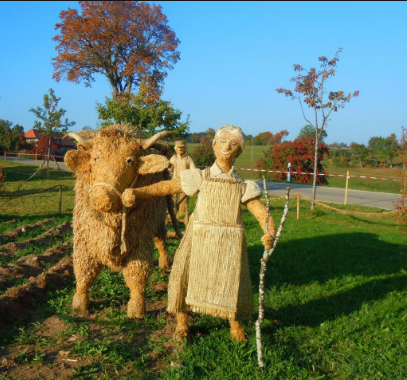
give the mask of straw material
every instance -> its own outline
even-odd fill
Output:
[[[229,181],[221,179],[210,179],[206,178],[205,197],[205,203],[203,209],[203,220],[234,225],[238,222],[238,218],[240,214],[240,205],[243,189],[243,181]]]
[[[243,181],[239,180],[223,180],[209,178],[209,172],[205,170],[205,183],[203,188],[205,199],[201,220],[196,222],[196,217],[192,216],[185,235],[176,254],[170,279],[168,311],[175,312],[190,310],[218,317],[234,320],[250,319],[252,311],[252,297],[244,229],[241,223],[240,206],[242,194],[245,188]]]
[[[192,245],[192,250],[193,254],[191,259],[188,291],[186,301],[193,311],[204,313],[223,318],[234,318],[237,310],[239,288],[241,269],[241,258],[244,232],[242,227],[237,227],[216,225],[199,222],[195,222],[193,226],[193,231],[194,237]],[[205,268],[204,273],[202,273],[202,268]]]

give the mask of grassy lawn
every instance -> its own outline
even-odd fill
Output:
[[[58,339],[64,341],[73,336],[81,337],[73,345],[72,354],[80,356],[86,364],[77,367],[74,378],[91,379],[307,379],[403,380],[407,378],[407,261],[406,228],[399,226],[393,216],[371,218],[343,215],[318,207],[310,212],[308,202],[302,201],[301,219],[296,221],[295,200],[291,200],[291,209],[278,245],[268,264],[266,276],[265,321],[262,327],[265,367],[262,372],[258,372],[254,323],[257,318],[257,304],[260,262],[263,250],[260,240],[262,233],[255,218],[244,208],[244,216],[252,282],[254,307],[253,322],[243,323],[249,340],[247,345],[231,342],[228,321],[195,314],[194,319],[194,334],[191,341],[180,346],[176,353],[168,353],[165,348],[168,341],[153,334],[156,330],[165,328],[165,320],[159,316],[149,316],[145,322],[129,321],[125,313],[128,290],[121,275],[104,270],[91,290],[93,319],[83,319],[74,317],[70,308],[75,284],[50,294],[46,305],[41,308],[41,319],[56,316],[67,325]],[[15,199],[7,203],[1,198],[1,222],[16,218],[32,222],[56,215],[58,193],[51,192]],[[0,342],[0,347],[21,346],[20,362],[37,365],[43,361],[45,349],[55,350],[56,342],[44,338],[38,339],[39,323],[26,322]],[[22,190],[42,189],[61,182],[73,188],[72,173],[50,171],[48,180],[45,176],[23,184]],[[13,180],[20,181],[34,169],[5,164]],[[157,295],[150,289],[155,281],[168,281],[168,275],[156,269],[152,276],[147,294],[152,303]],[[73,191],[64,190],[63,219],[72,213]],[[282,216],[283,201],[271,202],[270,210],[277,224]],[[161,365],[154,368],[150,354],[154,351],[160,354]],[[357,206],[342,206],[343,209],[370,212],[378,210]],[[169,253],[173,257],[178,244],[176,240],[169,240]],[[25,352],[24,347],[31,342],[35,346],[36,352]],[[17,184],[5,184],[6,191],[12,191]],[[139,340],[143,333],[148,332],[144,341]],[[195,198],[192,198],[190,208],[194,207]]]
[[[8,161],[0,160],[0,165],[6,175],[6,179],[0,193],[8,196],[15,193],[22,194],[30,193],[62,184],[70,188],[62,188],[62,214],[72,214],[74,202],[74,191],[72,190],[75,184],[75,180],[72,172],[62,170],[50,169],[41,169],[31,180],[26,180],[37,171],[39,167]],[[25,216],[25,218],[41,216],[53,215],[58,211],[59,201],[59,188],[55,188],[47,192],[27,196],[19,197],[10,200],[6,197],[0,198],[0,213],[2,219],[9,218]]]
[[[205,338],[197,338],[182,357],[185,369],[172,369],[161,376],[166,379],[272,379],[404,379],[407,375],[407,359],[403,353],[407,346],[406,306],[407,294],[407,252],[405,240],[400,233],[400,228],[391,216],[374,219],[347,216],[320,209],[308,212],[297,221],[293,207],[274,255],[270,260],[266,278],[266,321],[263,327],[263,339],[266,367],[262,373],[257,371],[255,334],[254,323],[245,324],[250,341],[247,347],[230,342],[227,322],[208,317],[197,317],[196,323],[209,333]],[[254,303],[256,307],[259,266],[263,250],[260,244],[261,231],[253,217],[245,211],[244,220],[246,225],[253,291],[255,295]],[[271,212],[277,222],[281,218],[283,203],[272,203]],[[358,207],[347,207],[350,209],[367,212],[370,208]]]

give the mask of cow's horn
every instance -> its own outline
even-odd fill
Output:
[[[153,145],[159,140],[167,136],[176,133],[173,131],[162,131],[155,134],[155,135],[147,139],[141,140],[141,145],[142,149],[147,149]]]
[[[76,140],[77,144],[81,145],[85,147],[89,145],[93,139],[91,138],[85,138],[75,132],[69,132],[62,138],[69,137],[70,137]]]

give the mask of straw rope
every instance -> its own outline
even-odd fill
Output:
[[[115,192],[120,198],[120,200],[122,196],[122,192],[121,192],[114,186],[110,184],[103,182],[98,182],[100,183],[93,184],[89,190],[89,194],[92,190],[92,189],[98,186],[102,186],[107,187]]]
[[[384,216],[393,215],[397,213],[397,211],[393,211],[380,213],[369,213],[353,211],[349,211],[336,208],[327,205],[321,202],[312,199],[303,195],[304,194],[299,194],[301,197],[305,198],[304,199],[319,205],[332,211],[335,211],[342,214],[349,215],[354,215],[371,217]],[[293,195],[299,195],[295,194]]]

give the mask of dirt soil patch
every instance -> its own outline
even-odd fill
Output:
[[[117,342],[126,341],[126,332],[119,329],[107,332],[104,320],[106,316],[103,312],[98,315],[94,314],[83,320],[88,329],[88,338],[76,333],[66,337],[67,323],[57,316],[51,316],[36,323],[35,335],[40,339],[47,339],[52,343],[48,346],[37,348],[35,343],[22,345],[14,344],[0,348],[0,379],[2,375],[7,379],[16,379],[35,380],[41,379],[54,380],[67,380],[72,378],[91,379],[99,379],[103,375],[90,372],[89,377],[83,376],[76,377],[77,371],[80,367],[85,367],[91,364],[92,358],[82,356],[74,353],[74,347],[79,343],[85,343],[91,339],[110,340]],[[176,318],[165,311],[168,302],[164,299],[160,299],[153,302],[148,302],[146,306],[148,318],[160,319],[165,322],[161,329],[153,329],[144,322],[140,321],[141,326],[140,331],[134,338],[129,349],[137,348],[142,351],[146,351],[148,356],[148,366],[143,370],[139,370],[130,363],[125,363],[123,367],[113,378],[126,378],[155,379],[154,373],[167,369],[171,366],[183,364],[172,362],[170,357],[174,357],[185,347],[172,339],[175,330]],[[160,294],[166,287],[165,281],[153,285],[155,294]],[[148,350],[149,342],[159,342]],[[39,363],[32,363],[37,356]],[[66,317],[76,318],[73,313]],[[23,363],[26,358],[31,363]],[[96,354],[94,359],[98,359],[100,355]],[[143,376],[147,369],[148,375]],[[14,309],[13,313],[19,312]]]
[[[26,224],[15,229],[6,231],[4,234],[0,234],[0,244],[3,244],[4,241],[9,239],[12,238],[16,238],[28,232],[39,228],[42,227],[47,224],[54,222],[57,219],[53,218],[49,218],[32,224]]]
[[[0,266],[0,290],[6,288],[13,279],[28,278],[39,275],[44,271],[44,267],[50,264],[55,264],[65,256],[69,255],[72,250],[72,243],[63,243],[63,244],[55,246],[47,250],[42,254],[39,255],[33,254],[28,255],[21,258],[14,263]]]
[[[43,308],[50,296],[60,289],[73,289],[74,277],[71,254],[72,242],[54,246],[41,254],[30,254],[10,264],[0,266],[0,288],[6,289],[10,280],[27,280],[24,284],[11,287],[0,296],[0,379],[36,380],[40,379],[59,380],[78,378],[84,379],[115,378],[126,378],[155,379],[157,374],[175,364],[171,360],[185,347],[173,339],[176,324],[175,317],[166,312],[167,302],[166,296],[168,284],[166,280],[157,281],[150,285],[151,301],[147,301],[146,310],[147,316],[145,320],[132,322],[125,317],[127,304],[111,306],[108,301],[103,298],[91,302],[91,314],[87,317],[77,316],[68,305],[65,312],[53,316],[48,312],[44,313]],[[66,222],[35,238],[2,246],[0,254],[10,257],[17,254],[31,244],[45,244],[57,237],[72,231],[71,224]],[[128,351],[132,353],[131,360],[120,362],[110,375],[109,367],[103,367],[107,354],[103,351],[99,351],[99,341],[101,345],[110,341],[109,350],[121,349],[120,356]],[[10,340],[12,335],[19,338]]]
[[[18,286],[13,287],[0,296],[0,330],[8,329],[10,326],[10,322],[17,322],[23,315],[25,318],[32,308],[43,300],[46,296],[47,292],[66,285],[68,281],[73,281],[73,276],[72,257],[67,256],[54,266],[37,277],[31,277],[28,283]]]
[[[19,242],[14,242],[6,244],[0,247],[0,256],[6,256],[15,255],[16,253],[25,249],[30,245],[43,246],[48,245],[50,241],[56,237],[63,237],[63,235],[69,232],[72,232],[72,226],[70,222],[65,222],[55,227],[51,228],[51,229],[39,236],[35,238],[29,239]]]

